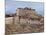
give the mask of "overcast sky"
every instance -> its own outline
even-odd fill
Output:
[[[22,8],[27,7],[31,8],[36,9],[37,13],[42,14],[40,15],[44,15],[44,9],[43,11],[44,7],[43,5],[45,5],[41,2],[25,2],[27,1],[23,2],[25,1],[20,1],[10,0],[6,0],[6,5],[5,9],[6,7],[6,12],[7,14],[11,13],[15,13],[17,8]]]

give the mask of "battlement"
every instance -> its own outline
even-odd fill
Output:
[[[31,10],[35,11],[35,9],[30,8],[26,7],[24,8],[17,8],[20,10]]]

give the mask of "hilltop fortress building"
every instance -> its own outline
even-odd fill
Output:
[[[31,23],[32,25],[31,20],[36,20],[36,21],[41,19],[42,18],[38,16],[36,11],[34,10],[36,9],[26,8],[28,7],[24,8],[18,8],[16,11],[16,15],[14,19],[16,20],[14,20],[15,22],[14,21],[15,25],[17,23]]]
[[[16,11],[17,15],[22,16],[26,16],[24,15],[28,14],[37,13],[35,12],[31,12],[36,10],[35,9],[27,8],[28,7],[24,8],[18,8]]]

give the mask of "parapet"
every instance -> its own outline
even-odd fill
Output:
[[[26,7],[24,8],[17,8],[20,10],[30,10],[35,11],[35,9],[30,8]]]

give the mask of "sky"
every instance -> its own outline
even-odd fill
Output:
[[[23,8],[28,7],[36,10],[37,13],[41,15],[44,15],[44,3],[42,2],[31,2],[27,1],[29,2],[24,1],[20,1],[10,0],[6,0],[6,4],[4,5],[6,5],[5,10],[6,8],[6,14],[11,14],[15,13],[17,8]]]

